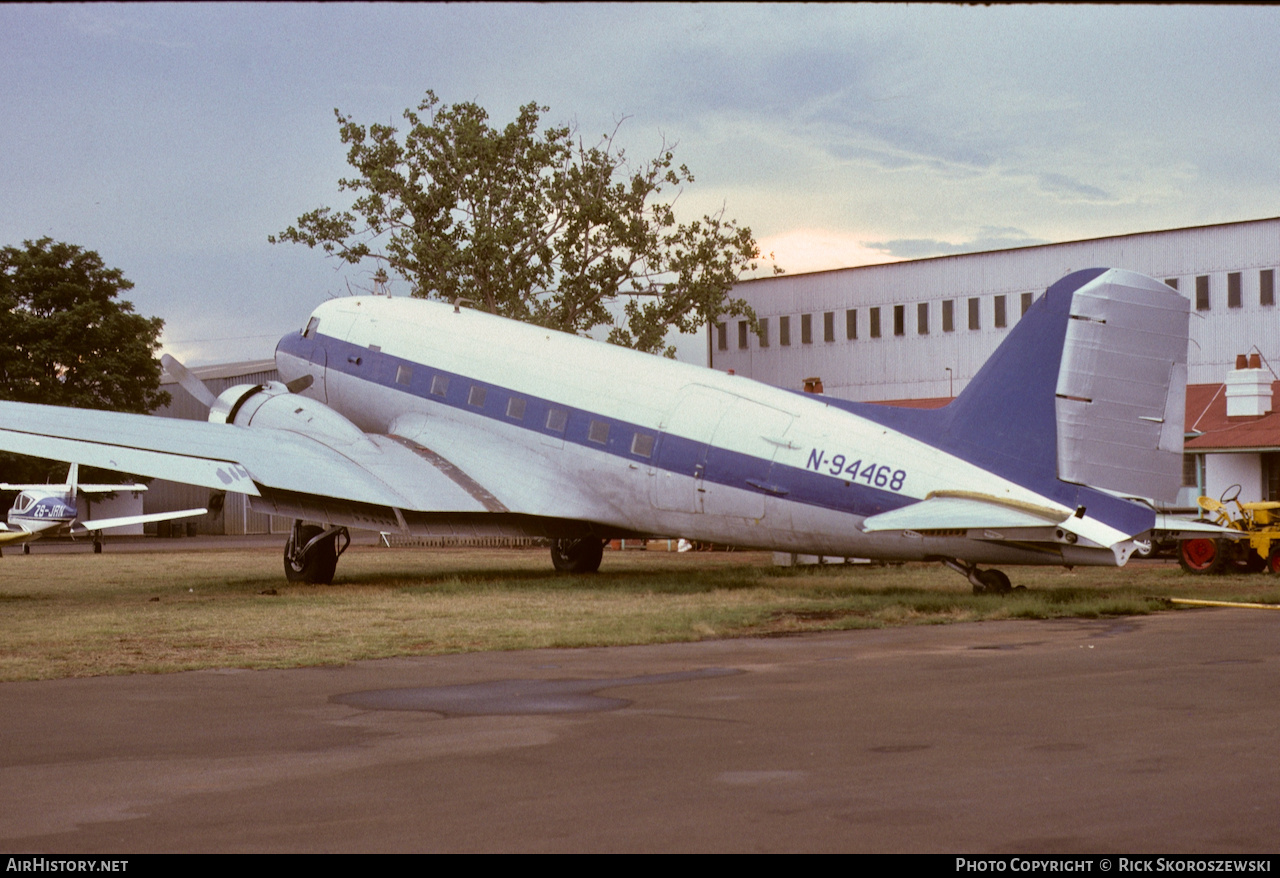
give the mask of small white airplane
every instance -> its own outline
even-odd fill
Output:
[[[29,554],[31,542],[44,536],[85,533],[93,535],[93,549],[96,554],[102,551],[101,531],[120,527],[205,514],[206,508],[89,520],[79,520],[81,503],[87,506],[92,495],[104,496],[122,492],[142,493],[148,489],[145,484],[82,484],[78,482],[78,464],[72,462],[65,485],[0,483],[0,491],[21,491],[7,515],[7,524],[0,524],[0,545],[22,543],[24,552]]]
[[[290,581],[330,582],[351,528],[422,535],[534,535],[550,538],[555,568],[577,573],[597,570],[606,538],[664,536],[807,554],[940,562],[965,575],[976,591],[1007,592],[1009,577],[979,564],[1124,565],[1139,542],[1161,529],[1174,536],[1197,525],[1165,519],[1133,496],[1172,502],[1181,481],[1189,301],[1157,280],[1123,270],[1089,269],[1062,278],[1033,305],[959,397],[942,409],[920,410],[849,402],[792,391],[443,303],[383,297],[336,298],[317,308],[303,329],[280,340],[275,358],[283,383],[232,387],[216,398],[170,357],[170,373],[210,407],[209,423],[0,402],[0,449],[248,494],[253,509],[296,519],[283,555]]]

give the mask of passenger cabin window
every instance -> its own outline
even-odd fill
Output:
[[[590,424],[588,435],[588,440],[594,443],[603,444],[607,444],[610,426],[608,422],[604,421],[592,420]]]
[[[468,397],[468,404],[474,407],[483,408],[487,394],[487,388],[479,385],[472,385],[469,390]]]
[[[547,414],[546,425],[547,429],[557,432],[564,432],[567,423],[568,411],[563,409],[553,408]]]
[[[434,395],[443,397],[447,395],[449,383],[448,376],[437,374],[432,377],[432,380],[430,393]]]
[[[506,412],[507,417],[517,420],[522,420],[525,412],[526,402],[523,398],[517,397],[511,397],[508,401]]]
[[[410,386],[412,379],[412,368],[405,365],[398,366],[395,379],[397,384],[405,386]]]
[[[647,458],[651,457],[655,439],[654,435],[639,433],[634,434],[631,448],[631,452],[636,455]]]

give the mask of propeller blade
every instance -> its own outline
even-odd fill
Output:
[[[179,383],[191,396],[211,410],[224,408],[217,397],[197,378],[192,374],[174,357],[164,353],[161,358],[162,365]]]

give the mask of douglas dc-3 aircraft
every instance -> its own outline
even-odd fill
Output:
[[[93,545],[95,553],[102,550],[100,531],[121,527],[206,514],[206,508],[89,520],[79,519],[79,508],[89,506],[88,498],[94,495],[102,496],[123,492],[145,493],[147,486],[142,484],[79,484],[78,479],[78,465],[72,462],[65,485],[0,483],[0,491],[21,491],[7,515],[7,524],[0,524],[0,546],[22,542],[24,553],[29,553],[29,543],[44,536],[59,534],[94,534]]]
[[[275,353],[283,383],[233,387],[216,398],[173,360],[166,363],[188,390],[211,406],[208,423],[0,402],[0,448],[247,494],[253,509],[296,519],[285,549],[285,572],[291,581],[330,582],[350,527],[422,535],[536,535],[551,538],[555,568],[580,573],[598,569],[606,537],[669,536],[790,552],[940,562],[965,575],[977,591],[1008,591],[1009,578],[986,564],[1121,565],[1159,523],[1153,507],[1126,497],[1171,501],[1180,483],[1189,308],[1187,300],[1155,279],[1120,270],[1089,269],[1062,278],[1033,305],[959,397],[941,409],[918,411],[803,394],[442,303],[382,297],[337,298],[319,306],[302,331],[282,338]]]

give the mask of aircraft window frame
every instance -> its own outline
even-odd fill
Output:
[[[318,332],[318,328],[320,321],[318,317],[312,316],[302,331],[302,338],[312,338]]]
[[[16,499],[11,511],[17,514],[22,514],[28,511],[36,501],[34,496],[23,491]]]
[[[545,423],[546,429],[556,432],[561,433],[565,431],[569,414],[568,410],[554,407],[548,411]]]
[[[467,403],[473,407],[480,408],[484,407],[487,394],[487,388],[482,385],[472,384],[469,389]]]
[[[448,393],[449,383],[449,376],[437,373],[432,378],[430,391],[431,395],[442,397],[446,397]]]
[[[395,377],[395,383],[404,386],[410,386],[412,381],[413,371],[412,367],[407,365],[398,365]]]
[[[638,456],[646,458],[651,458],[656,439],[655,435],[637,432],[633,436],[631,447],[631,453]]]
[[[516,420],[523,420],[526,407],[526,400],[521,397],[513,396],[508,399],[506,410],[506,417]]]
[[[588,441],[602,445],[607,445],[610,429],[610,422],[593,419],[590,422],[588,433]]]

